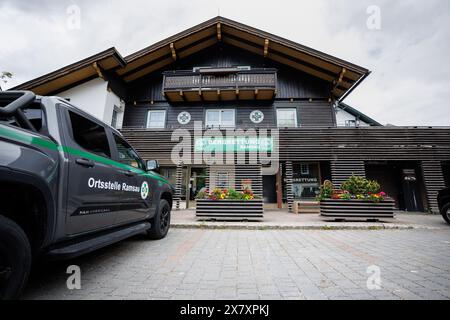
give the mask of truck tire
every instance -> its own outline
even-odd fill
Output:
[[[11,220],[5,217],[0,215],[0,300],[6,300],[17,299],[25,285],[28,279],[31,266],[31,250],[29,240],[21,227]]]
[[[148,230],[147,233],[148,238],[151,239],[158,240],[164,238],[167,234],[170,228],[171,208],[167,200],[161,199],[155,216],[151,220],[151,229]]]
[[[441,210],[441,213],[445,221],[449,224],[450,224],[450,202],[444,205]]]

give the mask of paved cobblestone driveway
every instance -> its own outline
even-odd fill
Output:
[[[173,229],[167,238],[161,241],[149,241],[139,237],[115,245],[76,260],[41,265],[35,271],[24,295],[24,299],[378,299],[450,299],[450,230],[322,231],[289,231],[197,230]],[[71,264],[80,265],[82,272],[82,289],[70,291],[66,287],[66,267]],[[367,290],[367,266],[376,265],[381,269],[381,290]]]

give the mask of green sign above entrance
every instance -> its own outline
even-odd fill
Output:
[[[195,138],[195,152],[273,152],[273,137],[205,137],[203,138]]]

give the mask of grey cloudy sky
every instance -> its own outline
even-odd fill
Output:
[[[0,71],[7,70],[14,73],[14,78],[5,86],[8,88],[49,72],[113,46],[124,56],[210,18],[220,15],[278,35],[368,68],[373,72],[345,101],[384,124],[450,126],[450,32],[450,0],[413,1],[409,0],[356,0],[352,1],[322,0],[308,1],[298,0],[290,1],[200,0],[180,1],[164,0],[156,1],[132,0],[124,1],[102,0],[93,1],[83,0],[28,0],[0,0]],[[370,30],[366,23],[369,16],[366,11],[370,5],[377,5],[381,11],[381,30]],[[80,30],[67,28],[67,7],[77,5],[81,11]]]

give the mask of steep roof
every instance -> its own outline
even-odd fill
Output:
[[[123,59],[114,47],[110,49],[61,69],[18,86],[13,89],[24,89],[33,90],[40,94],[48,94],[92,77],[99,73],[102,69],[110,71],[126,82],[131,82],[153,72],[172,64],[178,59],[182,59],[214,45],[220,42],[246,50],[329,82],[335,97],[342,100],[366,77],[370,74],[369,70],[349,62],[266,32],[223,17],[218,16],[165,39],[132,54]]]
[[[113,47],[94,55],[69,65],[57,70],[34,79],[12,88],[11,90],[31,90],[37,94],[42,95],[47,95],[76,85],[92,79],[98,77],[103,70],[111,70],[116,68],[125,66],[126,62],[116,49]]]

